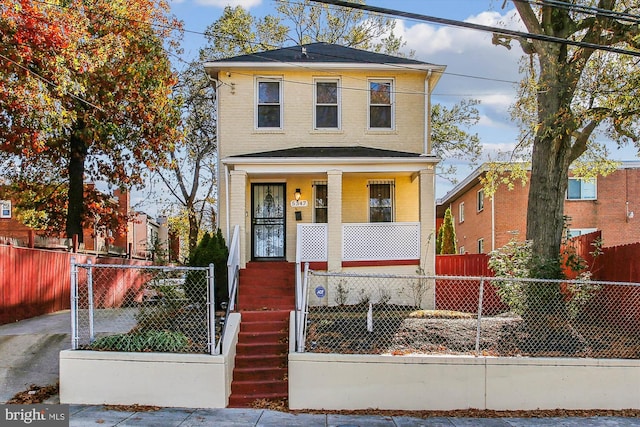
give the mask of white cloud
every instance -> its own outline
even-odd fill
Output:
[[[256,6],[261,4],[262,0],[196,0],[196,3],[206,6],[210,6],[222,8],[226,6],[241,6],[246,9]]]
[[[463,28],[437,25],[429,23],[410,23],[406,21],[397,21],[395,33],[407,42],[406,49],[415,51],[416,59],[446,66],[446,70],[434,91],[433,102],[451,105],[465,99],[477,99],[481,101],[478,107],[480,114],[480,122],[470,131],[478,133],[487,149],[495,143],[512,144],[518,139],[518,129],[512,121],[508,110],[516,98],[516,86],[520,79],[519,70],[519,61],[523,54],[518,44],[514,42],[510,50],[492,43],[492,33]],[[515,10],[503,12],[489,11],[467,18],[465,22],[495,27],[505,27],[522,31],[523,27]]]

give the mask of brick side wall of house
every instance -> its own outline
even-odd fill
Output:
[[[522,241],[526,240],[526,210],[529,188],[528,183],[523,186],[520,182],[516,182],[511,190],[505,185],[500,185],[495,196],[495,247],[497,250],[513,240]]]
[[[463,247],[465,253],[474,254],[480,253],[479,248],[478,240],[483,238],[483,243],[484,249],[481,253],[487,253],[492,250],[491,241],[491,201],[488,197],[484,196],[484,206],[482,210],[478,210],[477,199],[482,186],[477,184],[451,203],[451,211],[454,218],[454,225],[457,241],[458,253]],[[460,220],[460,204],[464,202],[464,221]]]
[[[0,237],[5,237],[15,239],[19,239],[27,242],[30,228],[17,221],[13,215],[12,218],[0,218]]]
[[[601,229],[604,246],[608,247],[640,242],[640,168],[619,169],[606,177],[597,177],[597,200],[565,200],[565,213],[569,218],[569,229]],[[480,187],[479,183],[462,193],[451,202],[452,213],[456,219],[455,223],[458,246],[463,245],[467,253],[477,253],[477,239],[484,238],[485,253],[491,251],[491,200],[486,198],[484,212],[476,213],[476,195]],[[505,185],[500,185],[494,197],[495,249],[500,248],[513,239],[523,241],[526,236],[526,210],[529,186],[516,183],[511,191]],[[459,223],[459,206],[461,202],[465,202],[465,222]],[[629,216],[627,212],[634,212]]]

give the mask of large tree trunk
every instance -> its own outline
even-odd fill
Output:
[[[82,137],[83,124],[79,123],[75,130],[71,135],[70,140],[69,164],[68,169],[69,179],[68,202],[66,228],[66,234],[69,239],[74,235],[78,235],[78,241],[83,243],[83,232],[82,223],[85,211],[84,202],[84,194],[83,185],[85,160],[87,153],[86,145]]]
[[[565,145],[549,140],[537,142],[534,146],[532,157],[532,164],[530,186],[528,197],[527,222],[526,236],[532,243],[534,257],[546,260],[554,260],[559,257],[564,223],[564,200],[568,183],[569,155],[568,150],[555,147]]]

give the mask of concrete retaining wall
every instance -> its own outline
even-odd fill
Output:
[[[227,321],[227,333],[221,356],[198,354],[105,352],[68,350],[60,352],[60,403],[79,404],[117,404],[126,405],[135,404],[174,407],[209,408],[222,408],[227,406],[230,393],[236,346],[240,322],[240,314],[231,314]]]
[[[541,358],[515,358],[456,356],[421,356],[347,355],[302,353],[289,353],[289,405],[291,409],[306,409],[351,410],[367,408],[409,410],[449,410],[470,408],[500,410],[567,409],[640,409],[640,360]]]

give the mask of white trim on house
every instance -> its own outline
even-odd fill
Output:
[[[431,156],[421,156],[412,158],[383,157],[371,158],[250,158],[230,157],[222,159],[222,163],[236,170],[243,170],[249,173],[275,173],[279,174],[294,173],[318,173],[325,172],[330,169],[339,169],[346,173],[351,172],[366,172],[370,173],[381,172],[416,172],[423,169],[432,169],[441,159]]]

